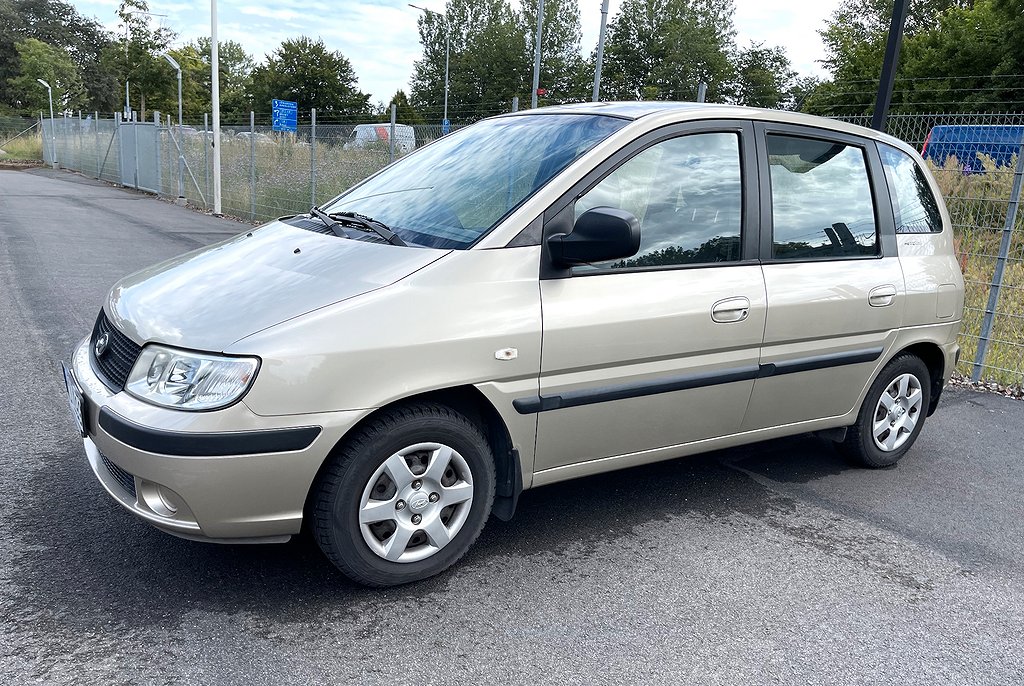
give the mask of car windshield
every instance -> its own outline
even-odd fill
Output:
[[[484,121],[451,134],[399,162],[322,207],[327,212],[351,211],[370,217],[387,225],[407,243],[428,247],[466,249],[517,206],[564,168],[600,141],[627,124],[627,120],[598,115],[522,115]]]

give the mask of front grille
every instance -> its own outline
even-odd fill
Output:
[[[136,492],[134,476],[112,462],[104,455],[100,452],[100,457],[104,465],[112,477],[121,485],[124,490],[134,498],[137,497]]]
[[[96,322],[90,343],[90,355],[98,375],[105,384],[113,390],[118,391],[122,390],[130,372],[140,353],[142,348],[114,327],[102,309]],[[97,357],[96,350],[97,339],[104,334],[108,335],[108,343],[103,353]]]

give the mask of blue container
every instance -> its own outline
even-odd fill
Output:
[[[933,127],[924,144],[921,155],[941,167],[949,156],[955,156],[966,172],[984,172],[982,163],[977,155],[982,154],[989,156],[1000,166],[1009,166],[1012,161],[1012,156],[1020,151],[1024,135],[1024,126],[1018,125],[944,125]]]

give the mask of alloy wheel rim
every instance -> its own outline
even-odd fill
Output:
[[[891,452],[900,449],[911,437],[921,417],[923,396],[921,384],[918,378],[912,374],[907,373],[897,377],[886,386],[878,400],[873,417],[872,434],[875,446],[884,452]]]
[[[363,490],[357,514],[360,531],[365,542],[374,553],[385,560],[398,563],[416,562],[433,556],[447,545],[458,533],[466,522],[472,505],[474,489],[471,471],[465,459],[452,447],[438,443],[428,442],[411,445],[396,452],[383,461],[370,478]]]

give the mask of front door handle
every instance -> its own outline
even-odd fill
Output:
[[[743,321],[749,316],[750,303],[749,299],[745,297],[735,297],[719,301],[713,305],[711,313],[713,321],[720,323],[730,323]]]
[[[897,294],[895,286],[891,285],[882,285],[874,288],[869,292],[868,297],[870,306],[875,307],[883,307],[892,305]]]

